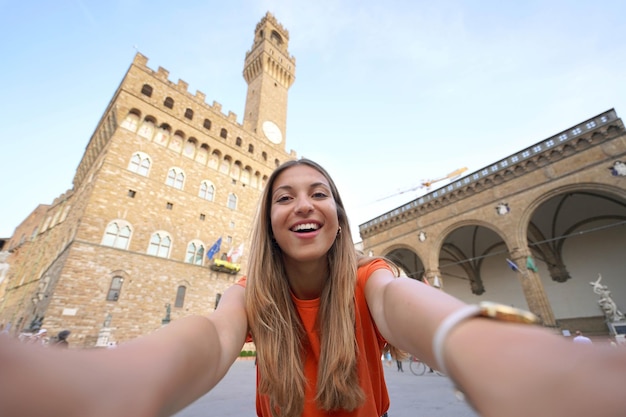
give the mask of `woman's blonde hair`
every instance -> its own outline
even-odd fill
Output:
[[[320,355],[315,399],[319,408],[328,411],[344,409],[350,411],[361,405],[365,397],[359,383],[357,371],[357,348],[355,334],[355,307],[354,294],[356,283],[357,257],[345,209],[335,184],[327,172],[319,164],[307,159],[286,161],[274,171],[268,180],[262,195],[252,232],[251,246],[246,291],[246,306],[250,330],[257,349],[257,361],[260,378],[258,392],[269,397],[272,413],[283,417],[300,416],[303,410],[306,380],[304,374],[303,343],[307,343],[304,329],[291,297],[289,285],[283,263],[282,251],[274,239],[270,219],[272,189],[277,176],[291,167],[301,165],[309,166],[322,174],[328,181],[337,209],[339,232],[327,255],[329,276],[320,298],[320,308],[316,324],[320,337]]]

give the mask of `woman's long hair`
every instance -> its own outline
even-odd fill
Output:
[[[316,324],[319,330],[321,348],[315,399],[319,408],[325,410],[353,410],[362,404],[365,396],[359,384],[357,370],[357,350],[355,334],[355,307],[354,294],[356,282],[357,257],[346,213],[336,186],[326,171],[315,162],[305,159],[287,161],[277,168],[269,178],[262,195],[252,232],[251,249],[246,290],[246,307],[251,334],[256,345],[260,378],[258,393],[269,396],[272,413],[283,417],[300,416],[303,410],[305,390],[303,343],[307,343],[304,329],[291,297],[289,285],[284,267],[282,251],[273,237],[270,218],[272,188],[276,178],[288,168],[298,165],[308,166],[318,171],[328,180],[337,209],[338,223],[341,229],[327,255],[329,276],[321,295],[319,312]]]

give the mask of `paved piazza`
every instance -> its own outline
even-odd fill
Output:
[[[404,363],[405,373],[397,372],[395,361],[392,367],[385,367],[386,379],[391,401],[388,417],[475,417],[479,416],[467,404],[459,400],[453,395],[451,383],[447,378],[431,374],[420,376],[413,375],[408,368],[408,362]],[[253,360],[237,360],[224,379],[209,393],[176,415],[176,417],[206,417],[210,416],[229,417],[255,417],[255,368]]]

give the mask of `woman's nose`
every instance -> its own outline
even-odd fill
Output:
[[[306,198],[301,198],[297,200],[296,208],[296,212],[299,213],[309,213],[313,211],[314,207],[310,200]]]

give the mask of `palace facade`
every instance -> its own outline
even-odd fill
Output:
[[[207,314],[215,308],[223,291],[241,276],[237,269],[213,270],[207,253],[213,248],[216,260],[229,257],[245,271],[250,229],[258,200],[266,180],[276,166],[287,160],[296,158],[296,153],[285,149],[288,91],[295,79],[295,60],[288,52],[289,33],[269,12],[256,26],[252,48],[246,54],[242,73],[248,85],[243,122],[239,123],[235,113],[224,114],[219,103],[206,104],[206,95],[198,90],[193,95],[184,80],[170,81],[168,71],[160,67],[156,71],[148,67],[147,58],[138,52],[98,123],[79,164],[71,188],[51,204],[38,206],[17,229],[5,247],[8,251],[0,295],[0,323],[11,326],[11,334],[44,326],[52,336],[62,329],[71,329],[73,346],[90,347],[125,341],[150,332],[171,320],[190,314]]]

